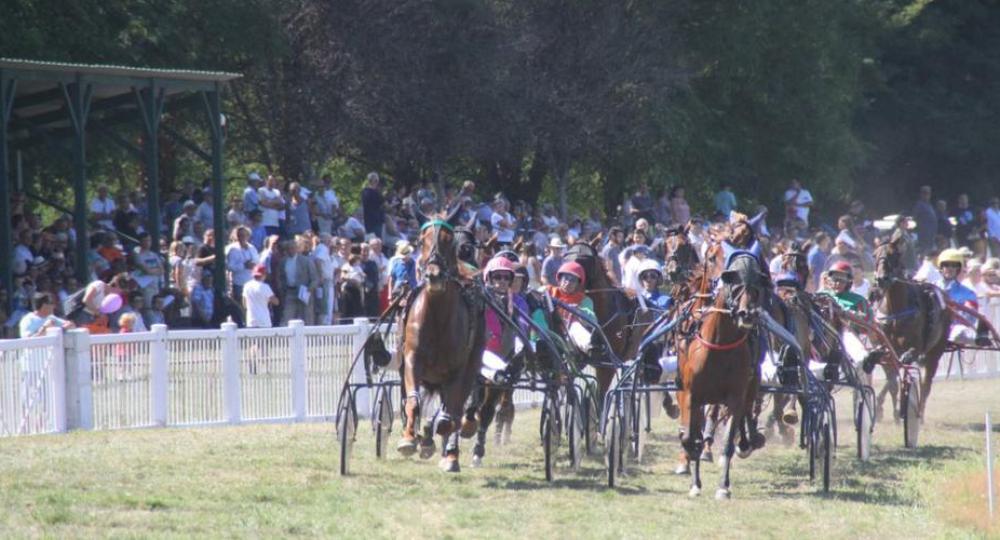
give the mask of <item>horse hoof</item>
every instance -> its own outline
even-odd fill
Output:
[[[731,491],[725,488],[721,488],[716,491],[715,496],[715,500],[729,500],[731,497]]]
[[[701,461],[708,463],[713,463],[714,459],[713,454],[709,448],[706,448],[701,455]]]
[[[445,456],[439,463],[439,467],[443,472],[450,473],[456,473],[460,472],[460,466],[458,461],[457,456]]]
[[[793,425],[797,424],[799,420],[797,413],[793,412],[788,412],[783,415],[782,419],[786,424]]]
[[[471,463],[471,467],[474,468],[478,468],[482,467],[482,457],[478,456],[479,455],[474,455],[472,458]]]
[[[690,467],[688,463],[682,463],[677,466],[674,470],[674,475],[686,475],[690,474]]]
[[[441,418],[434,424],[434,430],[435,434],[442,437],[446,437],[451,434],[454,429],[454,423],[452,420],[445,418]]]
[[[418,447],[416,439],[411,439],[405,438],[401,439],[397,445],[397,452],[403,456],[406,457],[412,456],[416,452]]]
[[[700,496],[701,492],[701,489],[696,486],[694,486],[690,488],[688,495],[693,498],[696,497]]]
[[[669,418],[673,419],[677,419],[680,414],[680,409],[675,403],[671,403],[664,406],[665,411]]]
[[[464,418],[462,423],[460,433],[460,437],[467,439],[472,438],[476,433],[478,429],[478,422],[473,419]]]
[[[750,443],[753,450],[762,449],[766,444],[766,439],[763,434],[757,432],[750,435]]]
[[[429,439],[429,444],[420,444],[420,452],[419,454],[420,458],[425,460],[431,458],[436,452],[436,446],[433,439]]]

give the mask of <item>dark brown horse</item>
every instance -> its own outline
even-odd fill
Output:
[[[441,395],[442,407],[437,416],[432,430],[442,437],[443,455],[440,465],[445,472],[460,471],[457,421],[462,417],[463,407],[471,392],[480,369],[484,345],[483,305],[466,288],[467,277],[458,263],[453,229],[459,223],[457,206],[445,219],[430,219],[418,212],[417,216],[421,226],[421,253],[418,263],[426,283],[409,299],[409,308],[403,330],[403,390],[406,396],[404,430],[396,449],[403,455],[411,455],[418,450],[418,442],[425,447],[434,445],[431,437],[419,442],[416,430],[421,404],[427,397],[420,390]]]
[[[947,345],[948,332],[951,322],[950,311],[945,307],[943,293],[935,286],[908,281],[903,274],[903,239],[895,238],[878,246],[874,252],[876,284],[882,292],[882,298],[875,307],[877,321],[904,363],[915,362],[923,368],[918,416],[922,419],[925,406],[938,365]],[[886,386],[879,392],[876,409],[880,411],[887,393],[892,397],[895,415],[898,415],[897,399],[899,374],[894,365],[882,363],[887,379]]]
[[[690,496],[697,496],[701,493],[700,462],[706,426],[705,405],[717,404],[725,406],[731,416],[727,433],[722,477],[715,497],[727,499],[730,495],[730,469],[736,446],[736,433],[741,433],[741,452],[749,452],[751,448],[746,426],[747,416],[751,413],[759,384],[759,378],[750,343],[755,323],[753,319],[765,292],[763,276],[756,258],[750,256],[736,256],[721,275],[723,285],[711,301],[712,283],[706,270],[703,275],[693,308],[700,318],[692,337],[683,339],[678,346],[681,389],[678,393],[683,430],[681,441],[689,459],[694,463]]]

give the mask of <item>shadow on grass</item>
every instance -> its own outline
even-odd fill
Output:
[[[981,422],[961,423],[950,423],[947,422],[938,424],[943,429],[967,432],[971,431],[974,432],[985,432],[985,423]],[[994,424],[992,427],[992,432],[996,433],[1000,433],[1000,424]]]
[[[919,502],[917,494],[906,490],[903,485],[904,473],[916,465],[927,466],[933,469],[939,469],[949,462],[964,458],[974,451],[969,448],[934,445],[911,448],[879,449],[868,462],[857,461],[851,448],[849,452],[840,451],[832,466],[833,485],[830,493],[822,493],[819,481],[813,482],[816,491],[811,495],[817,498],[858,502],[883,506],[911,506]],[[777,479],[764,482],[763,491],[776,498],[799,498],[803,494],[794,492],[804,481],[808,481],[808,459],[802,459],[792,463],[779,463],[769,469]]]

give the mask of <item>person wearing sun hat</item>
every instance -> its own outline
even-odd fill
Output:
[[[978,299],[975,292],[960,282],[961,275],[965,267],[967,259],[967,253],[960,249],[953,249],[949,248],[942,251],[938,258],[938,266],[942,278],[935,283],[947,296],[949,301],[975,311],[979,309]],[[952,323],[949,333],[949,340],[955,343],[969,345],[989,342],[988,332],[973,315],[965,313],[957,313],[957,316],[952,318]]]

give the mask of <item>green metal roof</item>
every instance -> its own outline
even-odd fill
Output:
[[[68,63],[20,59],[0,58],[0,69],[6,69],[41,72],[51,72],[55,74],[72,74],[114,77],[167,79],[175,81],[224,82],[242,77],[242,74],[234,73],[196,70],[172,69],[93,64]]]

